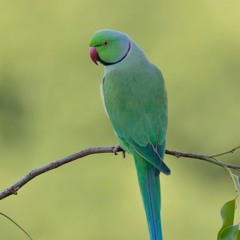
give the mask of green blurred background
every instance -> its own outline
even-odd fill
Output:
[[[214,153],[226,150],[239,144],[240,100],[240,0],[152,1],[116,1],[104,0],[100,1],[62,0],[54,1],[0,0],[0,150],[1,154],[0,186],[2,190],[15,182],[30,170],[87,147],[112,145],[116,144],[112,129],[102,107],[99,89],[104,68],[95,66],[90,60],[88,50],[89,39],[95,30],[103,28],[111,28],[126,32],[143,48],[150,60],[160,67],[165,77],[169,99],[169,127],[167,149],[204,153]],[[0,211],[7,214],[19,223],[37,240],[67,239],[112,240],[148,240],[148,233],[133,162],[129,154],[125,160],[107,153],[84,158],[38,177],[20,190],[18,196],[12,196],[1,201]],[[172,171],[171,177],[161,176],[162,188],[162,214],[165,239],[191,240],[216,239],[217,233],[221,226],[220,209],[224,202],[235,197],[234,188],[229,177],[221,168],[197,160],[181,159],[166,156],[166,161]],[[0,217],[0,239],[21,240],[27,237],[4,218]],[[225,160],[237,164],[240,159],[240,153],[225,157]]]

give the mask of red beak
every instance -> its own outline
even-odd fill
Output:
[[[90,56],[93,62],[97,65],[99,65],[97,63],[98,57],[98,53],[96,48],[94,47],[90,47]]]

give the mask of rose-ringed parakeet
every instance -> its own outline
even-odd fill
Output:
[[[136,167],[140,188],[145,210],[151,240],[162,240],[162,234],[160,210],[161,206],[160,189],[160,181],[159,176],[160,172],[170,175],[170,170],[163,161],[165,150],[165,144],[167,129],[167,96],[163,77],[159,69],[147,59],[142,49],[126,34],[115,30],[104,29],[95,32],[92,37],[90,43],[90,56],[94,63],[101,62],[104,66],[104,77],[101,86],[101,91],[105,109],[114,129],[115,134],[121,148],[133,155]]]

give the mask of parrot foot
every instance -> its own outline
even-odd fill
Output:
[[[114,155],[118,155],[118,151],[119,153],[121,150],[122,154],[122,157],[125,158],[126,156],[125,150],[123,149],[122,148],[119,144],[118,146],[114,147],[113,150]]]

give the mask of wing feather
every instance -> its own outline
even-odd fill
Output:
[[[105,76],[102,88],[105,108],[114,128],[116,134],[123,148],[130,152],[135,151],[142,156],[158,170],[167,174],[171,173],[169,169],[163,162],[163,158],[165,149],[165,142],[167,127],[167,97],[163,78],[161,72],[153,65],[150,62],[149,65],[138,69],[132,68],[127,71],[125,69],[117,68],[111,71]]]

